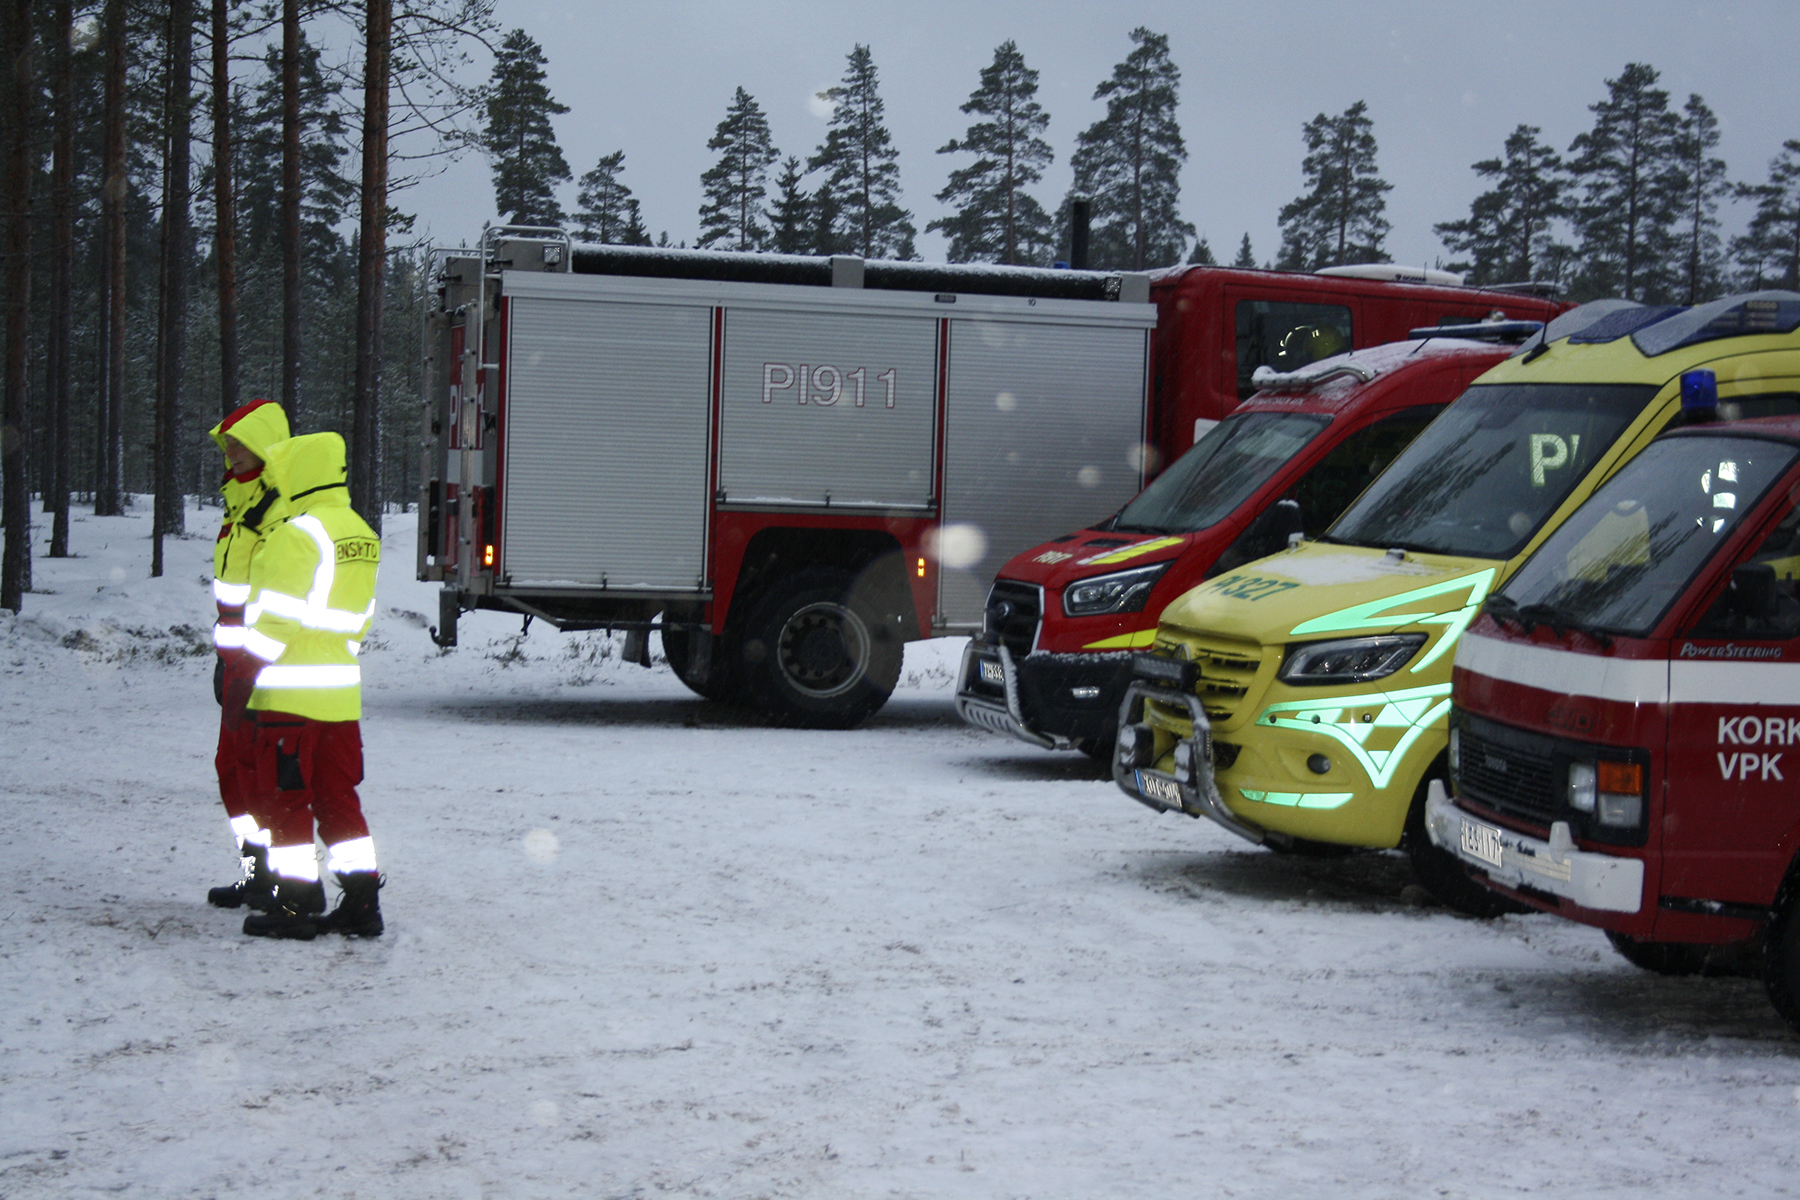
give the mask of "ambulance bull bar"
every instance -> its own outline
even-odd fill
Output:
[[[1119,733],[1112,766],[1114,782],[1127,795],[1160,812],[1177,810],[1191,816],[1205,817],[1259,846],[1269,839],[1267,831],[1237,816],[1226,807],[1216,784],[1212,762],[1210,724],[1197,694],[1144,679],[1131,680],[1121,705],[1118,725]],[[1143,706],[1147,699],[1187,710],[1193,732],[1176,746],[1187,745],[1187,779],[1152,769],[1156,732],[1143,721]],[[1146,785],[1170,798],[1163,801],[1146,794]]]

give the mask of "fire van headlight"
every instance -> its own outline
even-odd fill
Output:
[[[1367,682],[1393,674],[1411,660],[1428,639],[1425,634],[1397,634],[1298,644],[1291,648],[1278,674],[1284,682],[1300,685],[1318,685]]]
[[[1063,606],[1065,614],[1072,617],[1141,611],[1145,606],[1152,588],[1170,566],[1170,561],[1149,566],[1081,580],[1068,586],[1063,593]]]
[[[1566,799],[1569,807],[1574,811],[1592,815],[1600,826],[1616,828],[1634,828],[1641,824],[1644,812],[1644,771],[1642,763],[1601,759],[1592,761],[1576,760],[1569,764]]]

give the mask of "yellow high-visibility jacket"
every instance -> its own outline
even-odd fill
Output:
[[[349,506],[344,440],[333,432],[294,437],[269,448],[265,470],[290,505],[288,518],[266,535],[251,567],[251,592],[245,612],[245,648],[266,664],[259,670],[248,708],[289,713],[321,721],[360,720],[360,673],[356,656],[371,624],[380,547],[378,537]]]
[[[270,484],[266,470],[246,479],[227,471],[221,485],[225,511],[215,548],[213,591],[219,614],[214,629],[214,645],[221,651],[241,649],[244,643],[242,611],[249,597],[251,562],[265,534],[285,516],[288,510],[278,490]],[[282,407],[270,401],[256,400],[239,408],[208,432],[223,452],[228,434],[266,461],[269,447],[290,437],[289,425]]]

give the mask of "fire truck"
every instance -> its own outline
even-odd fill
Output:
[[[436,255],[436,302],[426,316],[418,577],[443,583],[435,640],[453,646],[460,612],[499,609],[566,629],[624,630],[627,658],[648,666],[652,631],[677,675],[700,695],[752,705],[779,723],[848,728],[884,704],[897,679],[905,641],[979,630],[993,570],[1020,550],[1121,507],[1161,465],[1250,394],[1257,365],[1291,369],[1339,348],[1392,340],[1417,325],[1540,312],[1547,302],[1533,296],[1379,279],[1194,268],[1144,275],[576,245],[558,229],[488,228],[476,247]]]
[[[1285,548],[1291,536],[1317,537],[1384,467],[1478,376],[1502,360],[1541,323],[1514,320],[1420,330],[1417,338],[1327,358],[1290,373],[1261,367],[1252,380],[1262,388],[1108,520],[1021,552],[1002,568],[991,590],[983,632],[971,639],[961,664],[956,706],[967,723],[1050,749],[1078,748],[1103,761],[1111,755],[1119,707],[1131,674],[1131,651],[1152,645],[1158,615],[1168,602],[1204,580]]]
[[[1800,293],[1711,305],[1644,330],[1667,355],[1699,342],[1711,360],[1683,374],[1684,401],[1697,416],[1719,415],[1665,434],[1605,484],[1493,595],[1457,650],[1448,762],[1455,798],[1433,788],[1426,810],[1429,834],[1484,885],[1517,902],[1601,928],[1628,961],[1664,973],[1697,973],[1760,938],[1768,993],[1783,1017],[1800,1029],[1800,624],[1800,340]]]
[[[1445,777],[1454,650],[1485,602],[1586,497],[1679,416],[1680,376],[1711,366],[1734,401],[1790,388],[1774,355],[1782,340],[1763,333],[1771,299],[1752,294],[1689,311],[1604,300],[1567,312],[1480,379],[1419,436],[1321,537],[1216,577],[1167,606],[1150,653],[1137,655],[1121,718],[1113,774],[1121,789],[1154,809],[1207,817],[1252,841],[1279,849],[1406,846],[1420,882],[1443,902],[1473,914],[1496,915],[1510,903],[1468,878],[1459,861],[1429,840],[1424,825],[1428,784]]]

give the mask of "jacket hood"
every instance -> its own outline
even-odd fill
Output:
[[[345,444],[340,434],[325,432],[290,438],[270,446],[267,453],[265,471],[296,513],[326,507],[349,507]]]
[[[208,432],[223,453],[227,433],[266,462],[272,445],[290,439],[290,429],[286,414],[278,403],[259,398],[241,406]]]

